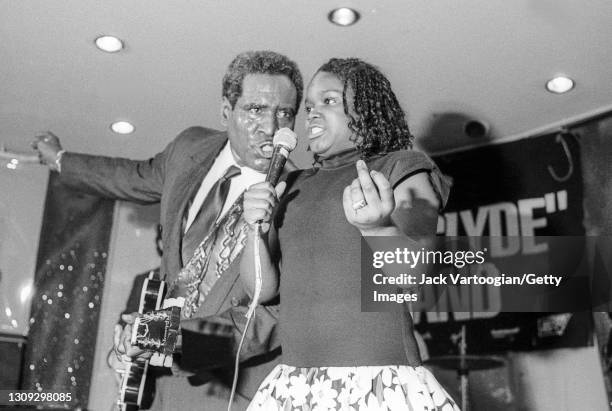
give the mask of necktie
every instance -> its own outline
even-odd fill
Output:
[[[207,195],[198,213],[183,238],[181,251],[183,264],[184,266],[191,258],[195,250],[214,225],[221,212],[230,188],[231,178],[240,174],[240,169],[232,164],[227,170],[223,177],[215,183]]]

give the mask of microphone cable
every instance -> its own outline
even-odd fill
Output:
[[[255,227],[257,234],[254,245],[254,249],[255,283],[255,290],[246,315],[247,319],[237,350],[235,362],[233,379],[227,411],[231,411],[232,406],[237,386],[240,359],[240,355],[247,331],[252,319],[255,314],[255,310],[258,304],[263,282],[262,275],[260,253],[260,246],[261,236],[259,235],[261,226],[261,222],[256,222]]]

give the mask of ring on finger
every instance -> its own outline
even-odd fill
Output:
[[[362,199],[362,200],[355,202],[352,204],[352,208],[356,211],[362,208],[363,208],[367,205],[366,201]]]

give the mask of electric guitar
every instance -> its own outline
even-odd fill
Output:
[[[118,372],[122,375],[122,379],[117,404],[117,408],[121,411],[135,411],[139,409],[143,397],[149,363],[148,359],[137,357],[133,359],[125,357],[123,364],[124,368]],[[152,271],[143,284],[138,312],[143,315],[147,312],[154,310],[159,310],[163,303],[166,292],[166,284],[164,281],[155,279]]]

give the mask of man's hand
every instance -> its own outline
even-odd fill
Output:
[[[62,149],[59,138],[49,131],[47,131],[37,135],[31,144],[32,148],[38,151],[40,163],[48,166],[52,169],[58,171],[58,166],[57,162],[58,158],[58,154]]]
[[[124,314],[121,316],[122,320],[126,322],[126,326],[122,328],[120,324],[115,325],[114,332],[114,344],[113,349],[118,359],[122,360],[122,356],[133,357],[138,356],[148,358],[152,354],[136,346],[131,345],[131,340],[132,328],[138,313],[135,312],[131,314]]]

